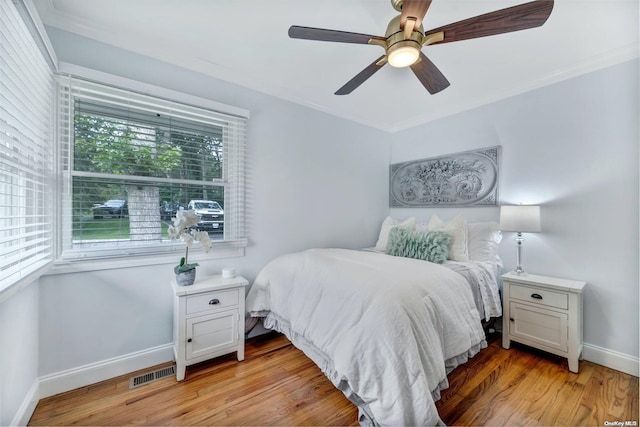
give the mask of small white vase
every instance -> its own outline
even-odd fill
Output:
[[[177,285],[182,286],[187,286],[191,285],[195,282],[196,270],[195,268],[192,269],[185,272],[177,273],[176,274],[176,281]]]

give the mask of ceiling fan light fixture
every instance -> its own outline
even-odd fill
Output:
[[[414,64],[419,59],[420,51],[420,46],[415,42],[411,40],[406,40],[397,43],[390,47],[387,52],[388,63],[392,66],[398,68],[406,67]]]
[[[345,31],[299,26],[290,26],[288,33],[291,38],[333,42],[374,45],[384,49],[385,53],[351,79],[337,91],[335,95],[345,95],[350,93],[380,69],[388,62],[392,67],[410,67],[412,72],[430,94],[438,93],[448,87],[450,83],[438,68],[422,51],[423,47],[435,44],[455,42],[514,32],[543,26],[553,10],[554,0],[530,0],[525,3],[486,13],[442,26],[425,32],[423,22],[432,0],[391,0],[392,6],[401,13],[390,20],[384,37]]]

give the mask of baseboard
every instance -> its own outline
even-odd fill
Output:
[[[40,377],[39,382],[39,395],[40,399],[119,376],[173,360],[173,353],[172,344],[164,345],[125,355],[86,365],[60,372]]]
[[[39,401],[39,381],[40,380],[36,379],[30,388],[21,405],[14,417],[11,423],[11,426],[26,426],[28,423]]]
[[[640,359],[635,357],[603,348],[590,344],[583,344],[583,358],[591,362],[638,377],[640,372]]]

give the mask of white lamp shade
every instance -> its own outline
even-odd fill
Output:
[[[504,231],[527,232],[541,232],[541,227],[540,206],[535,206],[515,205],[513,206],[501,206],[500,211],[500,229]]]

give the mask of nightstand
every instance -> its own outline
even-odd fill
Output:
[[[193,285],[187,286],[179,286],[172,279],[172,287],[174,294],[173,346],[176,363],[176,377],[179,382],[184,379],[187,366],[229,353],[236,352],[238,361],[244,360],[244,330],[245,288],[248,284],[247,280],[239,275],[233,278],[223,278],[219,275],[197,279]]]
[[[515,341],[536,348],[567,358],[570,371],[577,373],[583,347],[583,291],[586,286],[585,282],[534,275],[519,275],[511,272],[501,276],[503,283],[503,347],[509,350],[511,341]]]

